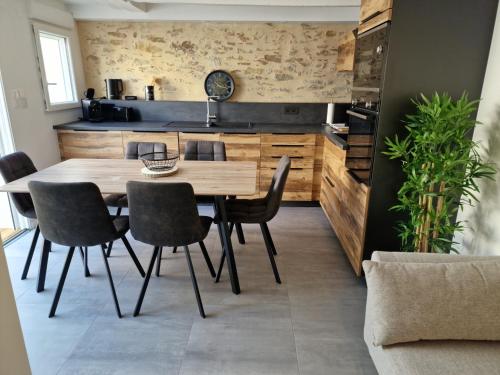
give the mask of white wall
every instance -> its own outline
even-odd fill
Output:
[[[60,161],[56,134],[51,127],[55,124],[76,120],[81,111],[76,109],[46,113],[36,57],[33,35],[29,18],[34,18],[72,28],[74,23],[70,13],[66,11],[62,2],[55,0],[0,0],[0,69],[4,86],[12,131],[16,150],[23,150],[31,157],[38,168],[43,168]],[[78,38],[74,28],[73,45],[73,56],[78,94],[82,93],[84,89],[84,79]],[[27,106],[23,108],[15,105],[13,90],[21,90],[26,98]]]
[[[500,171],[494,181],[482,181],[481,186],[481,194],[475,207],[466,209],[459,216],[459,220],[467,220],[470,228],[462,235],[457,233],[455,240],[461,244],[461,253],[488,254],[500,255]],[[487,69],[483,85],[478,115],[478,120],[483,124],[477,127],[474,134],[474,139],[482,145],[485,158],[500,167],[500,7],[497,12],[496,23],[489,56]]]

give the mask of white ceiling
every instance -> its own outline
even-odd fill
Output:
[[[333,21],[358,21],[360,0],[63,0],[76,19],[91,20],[191,20],[222,21],[276,21],[280,22],[291,21],[299,22],[310,21],[322,22]]]

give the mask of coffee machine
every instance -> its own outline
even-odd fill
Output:
[[[106,89],[106,95],[107,99],[121,99],[123,92],[123,83],[122,79],[105,79]]]

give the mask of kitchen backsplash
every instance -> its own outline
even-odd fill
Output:
[[[332,100],[336,102],[349,102],[351,96],[352,72],[336,72],[337,48],[357,24],[350,23],[238,23],[194,22],[122,22],[78,21],[78,27],[87,87],[95,87],[97,96],[105,95],[104,78],[120,78],[124,80],[125,94],[144,98],[144,85],[155,84],[155,99],[197,101],[206,100],[203,84],[206,76],[211,70],[222,69],[227,71],[235,78],[236,88],[231,101],[244,102],[295,102],[324,103]]]

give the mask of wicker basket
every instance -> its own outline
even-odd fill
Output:
[[[168,151],[166,152],[158,152],[148,153],[140,155],[139,159],[143,162],[146,168],[152,171],[158,172],[170,170],[175,167],[176,163],[179,158],[179,153],[175,151]]]

